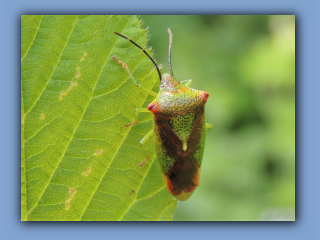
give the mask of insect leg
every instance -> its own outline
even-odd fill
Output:
[[[154,154],[150,156],[149,154],[144,160],[144,161],[139,164],[140,168],[141,167],[152,157],[152,159],[155,155]]]
[[[149,154],[146,158],[147,159],[143,159],[145,160],[138,165],[141,167],[150,159],[150,158]]]
[[[149,138],[153,133],[153,129],[151,129],[142,139],[140,142],[140,144],[144,144]]]
[[[150,137],[153,133],[154,130],[152,128],[142,139],[140,142],[141,145],[142,143],[142,145],[146,143],[146,142]],[[141,167],[150,159],[150,155],[147,154],[147,157],[144,159],[145,160],[138,165]]]
[[[150,113],[150,111],[146,108],[136,108],[135,111],[135,121],[131,123],[123,125],[126,127],[128,127],[134,125],[138,123],[138,118],[137,116],[139,112],[146,112]]]
[[[206,123],[206,129],[207,131],[211,129],[212,128],[212,124]]]
[[[179,82],[182,83],[187,86],[191,86],[192,82],[192,79],[188,79],[190,80],[184,80]]]
[[[158,94],[148,89],[143,88],[142,86],[135,81],[131,73],[130,72],[129,67],[123,62],[119,60],[114,56],[113,55],[112,60],[113,60],[120,64],[127,72],[133,81],[135,85],[143,90],[149,94],[153,96],[157,96]]]

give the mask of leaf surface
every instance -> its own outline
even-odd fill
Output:
[[[134,121],[134,108],[145,107],[152,101],[152,97],[134,85],[126,71],[117,63],[110,58],[115,55],[118,59],[127,64],[136,81],[145,88],[157,91],[159,86],[159,78],[150,61],[144,53],[126,40],[115,35],[114,30],[131,38],[143,47],[147,44],[147,31],[141,28],[141,22],[136,16],[22,16],[21,23],[21,204],[21,219],[31,221],[54,221],[141,220],[170,220],[176,205],[174,198],[167,192],[154,152],[153,136],[142,146],[138,143],[153,126],[152,114],[146,113],[139,114],[139,124],[127,128],[123,125]],[[142,167],[138,166],[149,155],[149,159]]]

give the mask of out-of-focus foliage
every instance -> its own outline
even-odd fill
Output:
[[[188,201],[178,203],[173,220],[294,220],[295,196],[295,16],[142,16],[145,22],[144,28],[148,26],[151,37],[149,44],[153,46],[158,63],[162,63],[165,71],[169,73],[168,62],[168,37],[167,28],[171,28],[173,35],[172,61],[174,74],[177,80],[194,79],[192,87],[209,92],[210,96],[206,106],[206,119],[214,127],[208,132],[199,187]]]

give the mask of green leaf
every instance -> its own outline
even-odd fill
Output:
[[[153,126],[152,114],[146,113],[139,114],[139,124],[127,128],[123,125],[132,122],[135,117],[134,111],[135,107],[146,107],[153,99],[146,92],[136,87],[126,71],[116,62],[111,59],[114,55],[121,61],[126,63],[137,82],[147,89],[157,90],[159,86],[158,75],[151,62],[143,52],[128,41],[114,34],[114,30],[131,38],[143,47],[147,44],[147,31],[141,28],[141,22],[136,16],[22,16],[21,23],[21,197],[21,219],[31,221],[69,220],[73,221],[110,220],[170,220],[177,203],[168,192],[163,181],[154,152],[153,136],[142,146],[138,143]],[[138,166],[149,155],[149,159],[142,167]]]

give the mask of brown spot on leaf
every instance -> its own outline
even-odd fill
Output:
[[[85,51],[83,55],[80,59],[80,61],[84,61],[88,54],[87,54]]]
[[[77,82],[75,82],[71,81],[70,85],[67,90],[68,91],[61,91],[60,94],[59,99],[61,100],[65,99],[63,97],[69,93],[67,92],[70,92],[71,91],[73,87],[77,86]]]
[[[92,155],[98,155],[102,153],[104,151],[102,150],[98,150]]]
[[[81,76],[80,67],[77,67],[76,70],[76,78],[82,77]]]
[[[68,94],[67,93],[66,91],[61,91],[60,94],[59,99],[62,100],[63,100],[63,96]]]
[[[87,169],[87,171],[83,173],[83,175],[88,176],[89,172],[90,174],[91,169],[90,165]]]
[[[72,188],[69,188],[69,190],[70,196],[68,200],[67,198],[66,205],[66,209],[68,209],[70,205],[70,202],[74,196],[76,192],[76,190]]]
[[[71,83],[67,90],[67,91],[71,91],[74,86],[77,86],[77,82],[72,82],[71,80]]]

